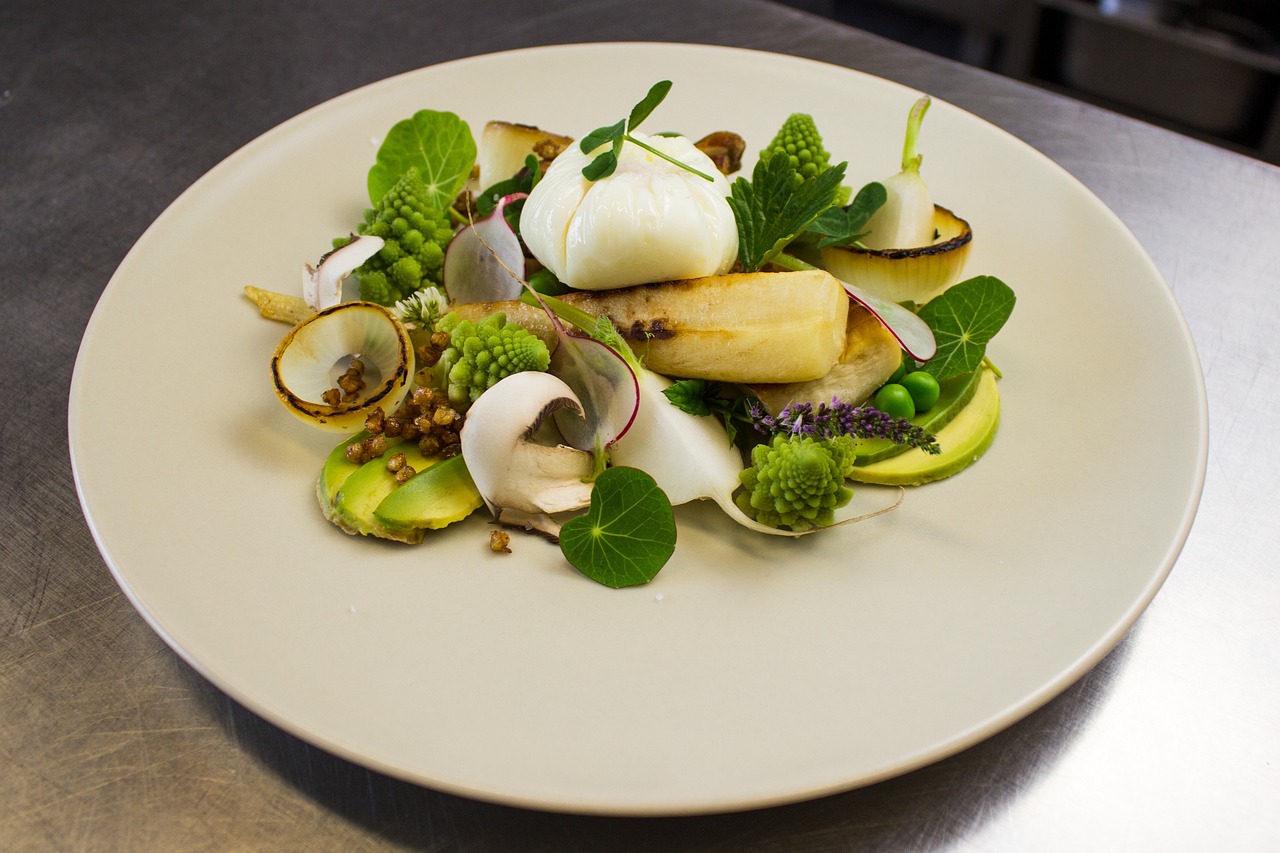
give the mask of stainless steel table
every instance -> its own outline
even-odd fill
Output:
[[[251,6],[227,0],[171,5],[153,0],[51,3],[11,0],[0,8],[0,217],[3,221],[0,486],[0,850],[724,849],[1261,850],[1280,843],[1280,460],[1274,426],[1280,419],[1280,241],[1280,170],[1238,155],[760,0],[538,3],[494,0],[449,4],[297,2]],[[66,395],[78,341],[99,294],[132,242],[184,188],[237,147],[308,106],[370,81],[446,59],[531,45],[604,40],[688,41],[760,48],[843,64],[929,91],[992,121],[1049,155],[1098,194],[1132,229],[1166,276],[1192,327],[1207,380],[1212,434],[1207,482],[1196,525],[1164,589],[1122,644],[1076,685],[1022,722],[959,755],[893,780],[817,801],[742,814],[646,820],[544,814],[467,800],[396,781],[330,756],[258,719],[195,674],[153,634],[118,589],[96,551],[77,504],[66,449]]]

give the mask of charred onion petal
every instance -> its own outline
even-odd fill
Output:
[[[356,237],[348,243],[322,256],[316,268],[304,263],[302,290],[304,299],[313,310],[321,311],[341,302],[341,285],[343,280],[383,247],[384,242],[381,238],[370,235]]]
[[[475,484],[495,518],[501,518],[503,509],[532,515],[564,512],[589,506],[591,485],[582,481],[593,472],[592,454],[560,444],[540,444],[535,439],[547,418],[558,409],[567,407],[581,413],[582,407],[573,391],[561,380],[546,373],[527,371],[507,376],[485,391],[471,406],[460,434],[462,455]]]
[[[522,277],[525,273],[525,259],[520,240],[505,218],[504,209],[510,202],[527,197],[522,192],[502,198],[489,216],[464,226],[450,242],[446,250],[443,269],[443,286],[452,304],[518,299],[523,291]]]
[[[408,387],[412,362],[412,345],[407,331],[386,307],[367,302],[349,302],[338,304],[309,317],[288,332],[277,347],[271,362],[272,376],[277,396],[290,412],[307,423],[336,431],[353,431],[361,428],[367,415],[378,408],[391,413],[401,402]],[[364,365],[365,388],[334,406],[324,401],[325,393],[337,387],[337,377],[343,373],[352,357],[357,357]]]
[[[928,245],[911,248],[868,249],[857,246],[826,248],[822,250],[822,265],[838,278],[887,302],[911,302],[920,307],[958,281],[966,263],[973,237],[969,223],[945,208],[934,205],[933,232],[938,236]]]

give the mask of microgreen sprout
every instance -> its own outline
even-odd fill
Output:
[[[934,436],[905,418],[896,418],[870,406],[855,406],[834,397],[830,404],[820,402],[816,407],[810,402],[793,403],[786,406],[776,416],[770,415],[756,400],[749,405],[749,417],[756,430],[766,436],[782,434],[809,436],[818,439],[829,439],[844,435],[856,438],[883,439],[916,448],[933,455],[942,452]]]
[[[581,172],[588,181],[600,180],[613,174],[617,167],[619,155],[624,142],[629,142],[677,166],[710,182],[715,181],[712,177],[687,164],[673,158],[633,136],[631,132],[637,128],[665,98],[672,86],[672,81],[664,80],[653,85],[645,97],[633,107],[628,118],[620,121],[613,125],[600,127],[583,137],[579,144],[582,152],[586,155],[608,143],[609,149],[596,156]]]

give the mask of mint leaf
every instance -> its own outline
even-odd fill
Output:
[[[984,358],[986,345],[1004,325],[1013,310],[1016,298],[1012,289],[997,277],[982,275],[958,283],[930,301],[918,313],[933,332],[938,346],[936,355],[921,368],[940,381],[976,370]]]
[[[831,207],[821,213],[809,227],[809,231],[824,236],[818,243],[819,249],[831,246],[847,246],[867,235],[861,230],[869,219],[887,200],[887,193],[884,185],[878,182],[871,182],[860,189],[848,207]]]
[[[636,468],[617,467],[607,469],[595,480],[588,513],[566,521],[560,532],[561,549],[567,560],[586,576],[604,585],[614,588],[644,584],[652,580],[675,551],[676,529],[671,504],[651,476]]]
[[[377,152],[375,163],[369,170],[367,182],[369,196],[375,206],[402,175],[415,166],[430,193],[430,204],[443,212],[450,208],[469,178],[477,153],[476,145],[467,123],[453,113],[423,110],[393,125]]]
[[[728,202],[735,215],[739,234],[739,257],[746,272],[758,271],[808,227],[821,214],[833,204],[844,174],[845,163],[832,167],[793,188],[794,172],[785,151],[777,151],[770,159],[757,161],[750,183],[741,176],[733,182]]]

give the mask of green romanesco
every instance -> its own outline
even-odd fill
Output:
[[[830,156],[823,146],[822,138],[811,115],[793,112],[785,121],[773,140],[761,153],[761,160],[768,160],[780,150],[788,155],[795,174],[793,184],[798,187],[805,179],[814,177],[826,170],[830,164]]]
[[[541,339],[520,325],[508,321],[504,313],[497,313],[476,322],[460,319],[455,312],[443,317],[435,328],[449,333],[450,341],[436,365],[435,374],[440,385],[445,388],[451,401],[464,406],[474,401],[487,389],[508,375],[528,370],[545,371],[551,358],[548,348]]]
[[[357,228],[360,235],[373,235],[384,239],[384,247],[355,271],[360,280],[360,295],[362,299],[390,306],[427,286],[441,283],[444,251],[453,233],[448,213],[428,206],[429,192],[415,168],[411,168],[389,189],[375,208],[365,210],[365,221]],[[335,248],[347,244],[351,236],[333,240]]]
[[[848,478],[854,467],[859,448],[858,439],[848,434],[843,434],[821,440],[823,444],[831,454],[839,469],[842,477]]]
[[[831,525],[834,521],[834,510],[848,503],[853,491],[846,486],[841,464],[833,456],[826,442],[801,435],[776,435],[770,443],[758,445],[751,452],[751,466],[740,473],[743,488],[734,499],[738,507],[761,524],[798,531]]]

